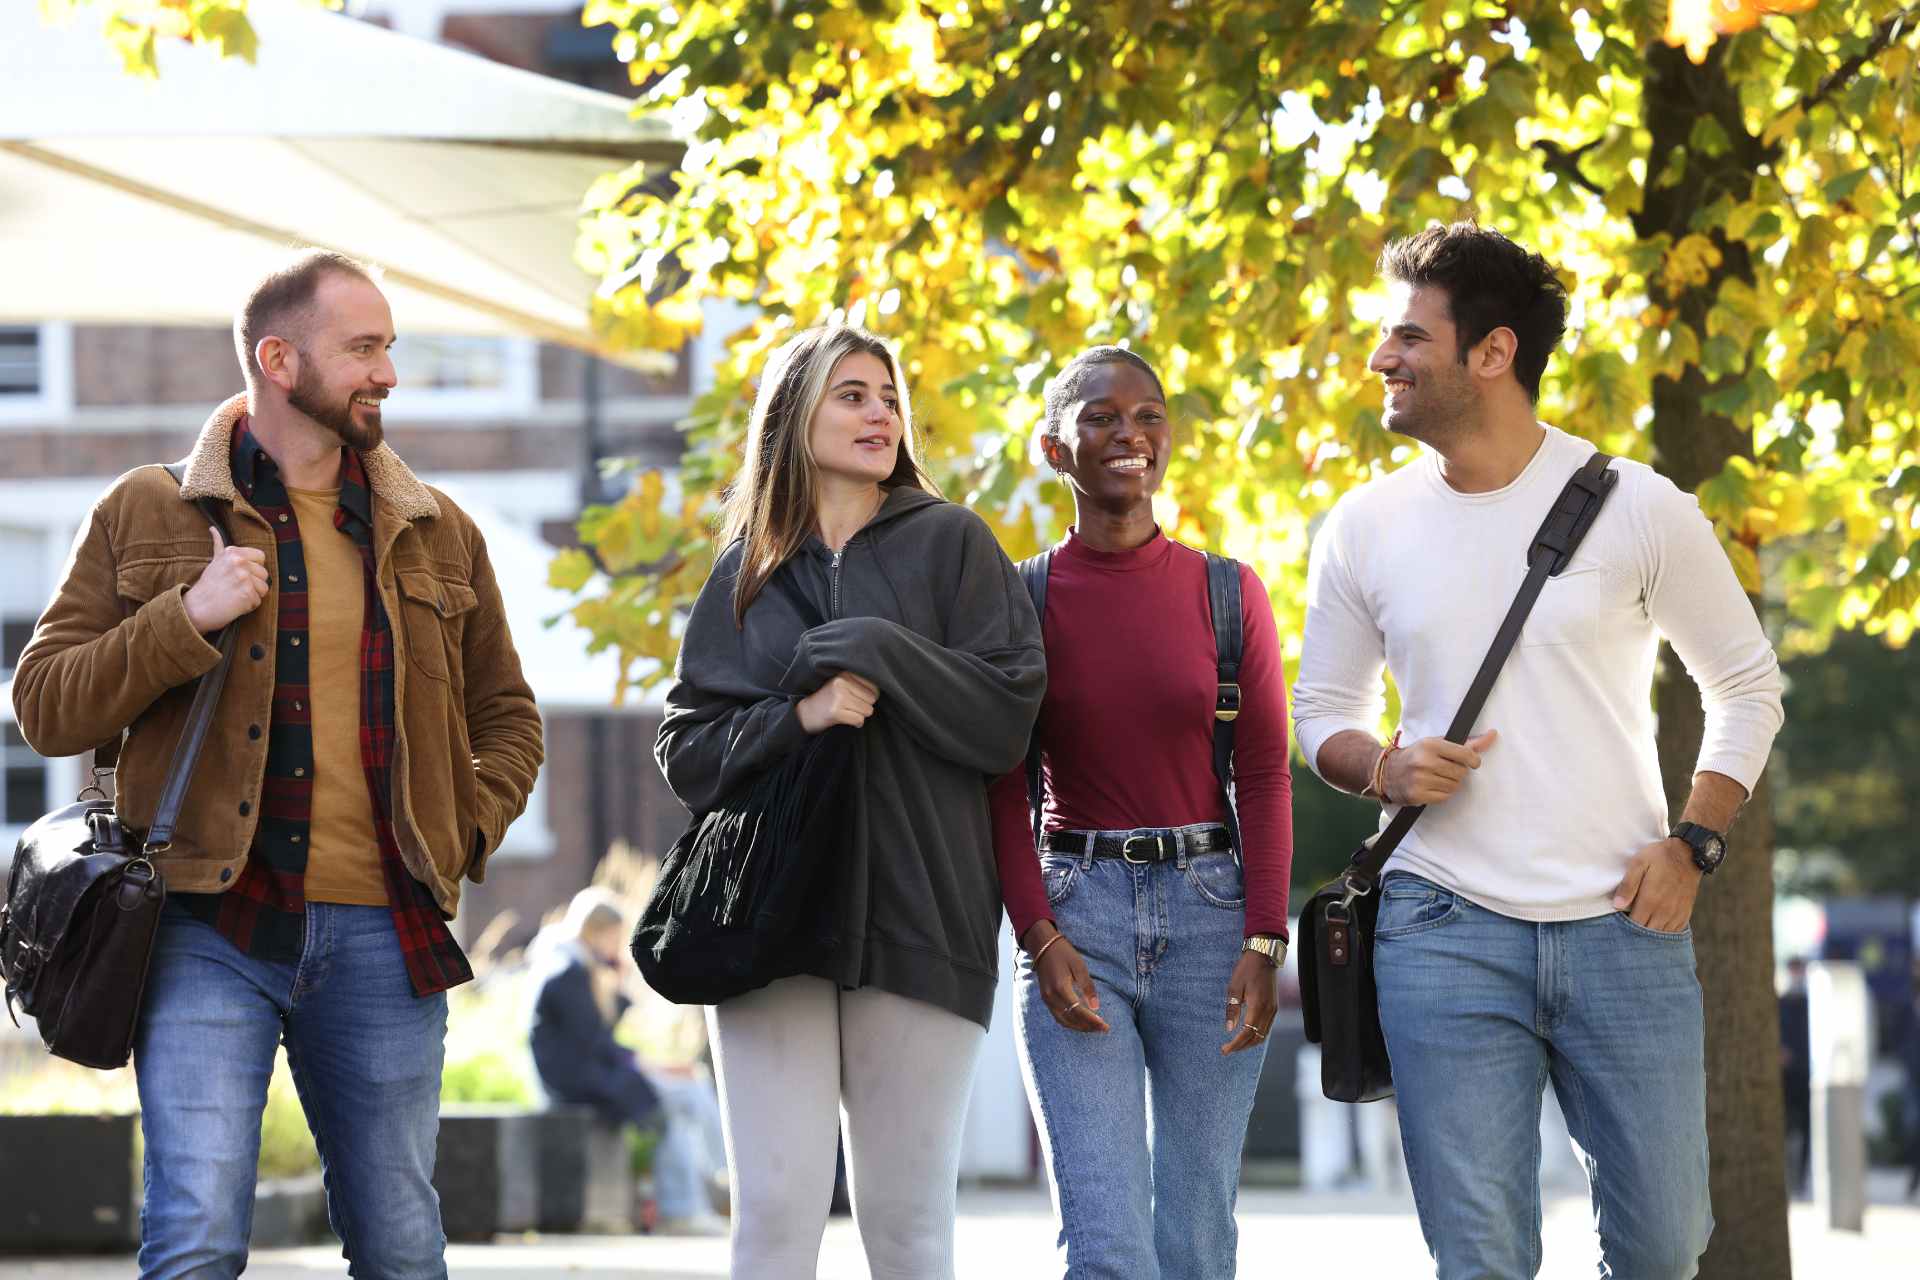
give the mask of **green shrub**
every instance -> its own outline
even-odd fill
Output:
[[[1889,1092],[1878,1099],[1881,1123],[1880,1132],[1869,1140],[1869,1165],[1896,1167],[1905,1165],[1909,1139],[1909,1127],[1912,1121],[1907,1112],[1902,1095],[1898,1092]]]
[[[523,1056],[499,1051],[484,1051],[447,1062],[443,1074],[441,1097],[442,1103],[485,1103],[533,1106],[538,1105],[538,1097],[522,1064]]]
[[[294,1177],[318,1171],[320,1165],[318,1153],[283,1050],[278,1052],[262,1118],[258,1176],[261,1180]]]
[[[13,1060],[20,1063],[0,1073],[0,1114],[131,1114],[139,1111],[137,1091],[131,1068],[102,1072],[36,1052],[31,1059],[21,1055]]]
[[[650,1174],[654,1157],[661,1137],[657,1131],[639,1129],[629,1125],[625,1129],[633,1174],[637,1178],[644,1178]]]

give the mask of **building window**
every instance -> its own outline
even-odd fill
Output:
[[[72,348],[70,325],[53,323],[36,326],[0,326],[0,421],[39,423],[68,415],[74,406],[71,372]]]
[[[493,855],[505,859],[521,858],[534,859],[550,857],[555,849],[554,835],[549,824],[545,782],[548,771],[543,769],[538,772],[523,813],[508,829]]]
[[[47,577],[47,534],[37,529],[0,526],[0,682],[8,679],[31,635],[38,617],[47,604],[50,593]]]
[[[0,829],[10,833],[19,831],[36,821],[50,809],[48,763],[30,748],[16,725],[9,720],[0,727],[0,771],[4,776],[4,783],[0,787]]]
[[[0,675],[10,675],[31,636],[35,625],[34,619],[20,615],[0,616]]]
[[[536,406],[538,394],[538,346],[530,340],[501,337],[426,334],[401,336],[391,351],[397,380],[390,404],[394,419],[459,417],[496,418],[525,413]]]
[[[42,393],[41,343],[39,328],[0,327],[0,397],[39,397]]]

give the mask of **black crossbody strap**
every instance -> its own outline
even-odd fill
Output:
[[[1529,570],[1445,737],[1455,744],[1465,742],[1547,579],[1558,574],[1574,554],[1619,478],[1610,468],[1612,456],[1596,451],[1566,484],[1534,538],[1528,552]],[[1364,894],[1426,806],[1403,806],[1384,830],[1356,851],[1344,876],[1351,887]]]
[[[1046,598],[1052,550],[1048,549],[1018,564],[1018,572],[1034,606],[1037,617],[1044,628]],[[1040,847],[1042,836],[1041,762],[1036,730],[1030,739],[1026,762],[1026,773],[1030,811],[1036,848]]]
[[[153,855],[170,847],[175,827],[208,733],[230,665],[238,628],[231,623],[223,630],[218,643],[220,657],[216,665],[200,677],[186,722],[161,789],[155,815],[145,840],[144,854]],[[212,526],[221,530],[223,538],[228,537],[223,517],[211,501],[197,500],[196,505]],[[165,467],[177,482],[183,484],[184,464],[172,464]]]
[[[1236,859],[1242,855],[1233,772],[1235,724],[1241,708],[1240,669],[1244,646],[1244,626],[1239,564],[1234,560],[1207,552],[1208,602],[1216,650],[1216,700],[1213,729],[1213,769],[1225,800],[1226,823]]]

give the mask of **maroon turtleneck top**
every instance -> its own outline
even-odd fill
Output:
[[[1052,555],[1043,627],[1049,683],[1035,731],[1041,750],[1045,831],[1122,830],[1224,821],[1225,803],[1211,766],[1217,668],[1203,554],[1156,533],[1139,548],[1116,552],[1094,550],[1071,532]],[[1285,935],[1292,848],[1291,799],[1285,678],[1271,605],[1258,575],[1241,565],[1244,650],[1241,671],[1242,711],[1235,724],[1235,773],[1247,892],[1245,933]],[[1018,938],[1036,921],[1051,918],[1036,855],[1023,765],[995,782],[991,794],[995,848],[1004,901]]]

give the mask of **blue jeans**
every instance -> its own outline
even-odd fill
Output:
[[[1016,957],[1017,1038],[1031,1105],[1041,1125],[1050,1183],[1061,1225],[1059,1244],[1069,1280],[1213,1280],[1234,1275],[1238,1234],[1234,1214],[1244,1139],[1266,1046],[1222,1056],[1228,982],[1242,950],[1245,898],[1241,871],[1228,852],[1143,866],[1115,859],[1045,855],[1042,868],[1054,920],[1088,963],[1110,1034],[1081,1033],[1060,1027],[1044,1004],[1030,961]]]
[[[433,1186],[447,1002],[444,994],[417,997],[408,977],[388,908],[309,903],[303,952],[297,964],[265,962],[246,955],[209,925],[170,902],[163,915],[134,1049],[145,1151],[140,1268],[141,1277],[233,1277],[245,1267],[253,1213],[262,1114],[278,1043],[285,1042],[291,1070],[321,1157],[330,1223],[343,1242],[352,1275],[392,1280],[442,1280],[447,1275],[438,1197]]]
[[[1540,1267],[1539,1129],[1543,1088],[1550,1079],[1588,1173],[1604,1276],[1636,1280],[1692,1277],[1711,1233],[1704,1098],[1703,1014],[1690,933],[1664,934],[1645,929],[1619,913],[1566,922],[1533,923],[1502,916],[1412,874],[1396,871],[1382,883],[1374,965],[1381,1018],[1394,1073],[1406,1164],[1425,1238],[1441,1279],[1532,1277]]]
[[[653,1165],[656,1199],[662,1219],[691,1218],[714,1213],[710,1188],[713,1174],[724,1167],[724,1142],[720,1110],[714,1084],[702,1075],[687,1076],[650,1070],[645,1075],[662,1102],[666,1123],[654,1152]]]

